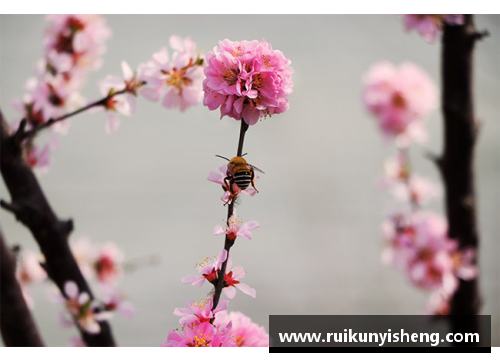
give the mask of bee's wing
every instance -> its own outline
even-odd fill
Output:
[[[261,173],[265,174],[265,172],[255,166],[254,166],[250,164],[248,164],[251,168]]]

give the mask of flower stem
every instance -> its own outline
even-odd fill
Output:
[[[229,258],[229,253],[230,249],[234,244],[234,240],[232,240],[226,235],[224,244],[224,248],[227,252],[226,260],[222,263],[215,288],[212,311],[216,308],[219,302],[222,291],[224,287],[224,279],[226,272],[227,263]],[[237,151],[237,156],[240,157],[243,153],[243,147],[245,134],[249,127],[247,123],[242,118],[241,123],[239,139]],[[233,214],[234,209],[234,205],[237,198],[237,194],[228,205],[227,222],[228,223],[230,218]]]

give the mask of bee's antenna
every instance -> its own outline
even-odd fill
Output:
[[[222,158],[228,161],[231,161],[227,158],[219,155],[214,155],[217,157]]]
[[[245,153],[240,156],[242,157],[248,154],[249,153]]]

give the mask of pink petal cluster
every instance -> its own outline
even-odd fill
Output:
[[[182,331],[170,329],[166,342],[161,345],[163,347],[235,347],[235,343],[230,333],[232,325],[217,327],[208,322],[204,322],[194,326],[184,326]]]
[[[71,15],[47,15],[49,25],[43,37],[44,51],[44,58],[36,64],[37,77],[30,80],[27,85],[28,93],[20,103],[23,109],[24,117],[33,125],[45,122],[51,118],[59,117],[72,110],[83,105],[84,101],[78,91],[85,82],[88,72],[99,68],[103,62],[101,57],[105,50],[105,41],[110,38],[111,33],[105,22],[104,18],[99,15],[90,15],[75,14]],[[63,132],[68,128],[58,124],[54,127]]]
[[[271,45],[264,40],[260,41],[231,41],[225,38],[210,52],[206,56],[207,65],[204,70],[206,78],[203,82],[204,98],[204,103],[211,111],[220,107],[221,117],[228,116],[237,120],[243,119],[248,125],[253,125],[261,118],[284,112],[289,108],[287,96],[292,93],[292,78],[293,70],[290,66],[291,61],[279,50],[273,50]]]
[[[185,284],[191,284],[200,287],[207,281],[215,286],[217,283],[218,277],[221,270],[222,263],[227,259],[227,251],[223,248],[217,257],[213,261],[209,258],[205,258],[202,263],[195,265],[201,275],[189,275],[181,279],[181,282]],[[230,271],[225,274],[223,292],[230,299],[234,298],[236,292],[236,288],[242,292],[255,298],[256,296],[256,291],[240,281],[242,278],[246,277],[246,273],[242,266],[236,266],[234,269],[230,270],[232,265],[230,256],[225,269]]]
[[[214,235],[219,235],[226,234],[230,240],[235,240],[239,236],[251,240],[252,236],[249,230],[251,230],[260,227],[260,224],[256,221],[250,221],[243,224],[241,220],[237,218],[234,210],[233,215],[229,219],[226,226],[216,225],[214,228]]]
[[[219,168],[219,172],[210,171],[209,175],[207,180],[221,185],[225,193],[220,198],[226,205],[229,201],[230,193],[226,188],[224,181],[224,179],[227,175],[227,164],[225,164]],[[250,184],[247,189],[241,190],[234,182],[233,186],[233,194],[237,195],[241,193],[241,194],[245,194],[250,196],[254,196],[257,192]],[[259,179],[261,177],[256,174],[255,179]]]
[[[152,59],[144,65],[144,79],[147,83],[147,87],[141,89],[140,94],[146,98],[155,102],[162,99],[162,105],[169,109],[179,108],[181,111],[185,111],[188,107],[196,105],[200,103],[203,97],[202,86],[202,82],[204,78],[202,67],[204,61],[202,54],[196,51],[196,43],[192,41],[190,37],[183,38],[177,35],[170,36],[170,46],[173,51],[172,57],[170,58],[166,47],[162,48],[159,52],[153,54]]]
[[[365,107],[374,116],[383,135],[389,138],[398,136],[422,142],[426,141],[426,134],[423,128],[423,121],[436,106],[437,96],[436,87],[430,77],[422,69],[411,63],[404,63],[397,67],[389,62],[383,61],[373,65],[363,79],[364,87],[362,96]]]
[[[108,120],[106,124],[106,133],[110,134],[114,132],[118,129],[120,121],[117,113],[129,116],[135,112],[137,91],[145,84],[143,72],[145,66],[140,66],[137,71],[133,71],[126,61],[122,61],[121,66],[122,67],[123,79],[119,77],[109,75],[98,83],[99,88],[101,95],[108,98],[103,108],[108,111]],[[123,91],[123,93],[116,94]]]
[[[438,291],[449,298],[456,290],[458,286],[458,279],[469,280],[475,278],[477,274],[477,268],[474,264],[475,254],[475,249],[466,249],[460,250],[456,241],[451,239],[447,235],[447,224],[444,218],[439,215],[428,212],[416,212],[410,215],[398,214],[394,215],[383,223],[382,229],[389,246],[383,253],[384,261],[406,271],[411,282],[418,287],[428,290]]]
[[[406,31],[410,31],[414,29],[428,42],[434,42],[437,36],[440,34],[445,23],[449,25],[463,25],[464,21],[463,15],[457,14],[404,14],[403,19]]]
[[[123,254],[116,244],[111,242],[107,242],[99,246],[93,244],[89,238],[85,237],[81,237],[70,244],[71,250],[83,274],[88,278],[95,278],[100,282],[109,286],[114,286],[122,276],[123,272],[121,265],[123,261]]]
[[[410,202],[417,205],[425,205],[433,199],[441,196],[442,192],[440,185],[426,178],[413,174],[407,179],[405,183],[398,183],[394,185],[392,191],[395,198],[403,202]]]
[[[70,327],[76,322],[86,333],[96,334],[100,333],[100,326],[98,322],[109,319],[112,316],[107,312],[101,312],[97,311],[98,304],[91,300],[89,295],[84,292],[80,293],[77,284],[73,281],[67,281],[64,286],[65,301],[64,302],[66,309],[67,310],[60,315],[60,324],[64,327]],[[65,314],[69,312],[69,316]]]
[[[214,322],[215,326],[224,326],[232,322],[231,336],[232,335],[237,347],[269,347],[269,336],[266,332],[264,327],[260,326],[255,323],[247,316],[240,312],[230,312],[228,315],[227,311],[221,311],[217,316]]]
[[[183,325],[182,330],[176,329],[171,329],[168,334],[167,341],[160,346],[167,347],[234,347],[235,343],[230,333],[231,329],[231,323],[214,326],[210,321],[215,318],[222,311],[227,309],[228,301],[221,300],[215,309],[213,309],[213,298],[209,298],[204,301],[201,297],[199,302],[193,301],[192,303],[188,303],[189,309],[185,308],[175,308],[174,315],[182,317],[179,322]]]

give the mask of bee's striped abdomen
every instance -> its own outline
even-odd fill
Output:
[[[252,177],[250,172],[246,170],[242,170],[236,172],[233,177],[236,184],[241,190],[245,190],[250,184],[252,180]]]

